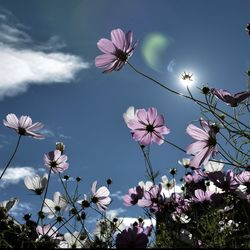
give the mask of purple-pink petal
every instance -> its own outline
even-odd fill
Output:
[[[186,130],[187,133],[193,138],[197,140],[208,140],[209,136],[208,133],[207,133],[201,129],[196,126],[192,124],[189,124]]]
[[[125,47],[126,40],[124,32],[121,29],[117,28],[119,29],[112,30],[111,35],[111,39],[114,45],[119,49],[123,51]]]
[[[114,54],[116,50],[116,49],[113,43],[109,40],[105,38],[103,38],[99,40],[97,44],[98,48],[103,52],[106,54]]]

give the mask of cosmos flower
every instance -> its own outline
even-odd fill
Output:
[[[250,171],[242,171],[241,173],[237,174],[236,174],[235,178],[238,183],[242,185],[243,185],[250,182]]]
[[[209,125],[209,123],[202,118],[200,118],[200,123],[203,129],[201,129],[196,126],[192,124],[189,124],[186,130],[189,135],[193,138],[197,140],[197,141],[189,145],[186,150],[187,154],[193,154],[194,156],[192,160],[190,162],[190,166],[194,167],[195,168],[199,168],[202,164],[206,165],[211,156],[215,156],[217,152],[216,143],[217,143],[216,138],[216,134],[218,133],[219,129],[216,125]]]
[[[174,179],[170,180],[167,179],[169,178],[165,175],[161,177],[162,181],[161,184],[164,189],[168,190],[172,189],[175,185],[176,184]]]
[[[161,184],[157,185],[153,185],[149,191],[145,191],[143,196],[141,200],[140,198],[138,201],[138,206],[146,208],[149,208],[154,212],[159,210],[161,205],[162,205],[164,199],[162,195],[161,194],[162,188]]]
[[[225,173],[220,171],[216,172],[211,172],[207,174],[209,179],[218,187],[225,191],[229,191],[236,190],[239,186],[240,185],[237,181],[237,177],[235,173],[231,170],[229,170]]]
[[[21,116],[19,120],[16,115],[11,113],[6,116],[6,120],[3,120],[3,122],[5,126],[15,130],[19,135],[29,136],[33,137],[37,139],[44,139],[44,136],[40,134],[35,133],[34,131],[37,131],[41,129],[44,125],[41,123],[40,122],[32,123],[32,119],[28,116]]]
[[[122,30],[118,28],[111,31],[111,41],[107,39],[103,38],[98,41],[97,45],[98,47],[104,54],[100,55],[95,58],[95,63],[96,67],[100,68],[104,68],[104,73],[109,72],[115,71],[119,71],[125,64],[130,56],[132,55],[137,43],[132,44],[132,37],[133,35],[131,31],[127,32],[125,36],[125,34]]]
[[[24,183],[27,188],[28,189],[34,191],[37,195],[41,195],[43,191],[47,184],[48,180],[48,174],[44,174],[43,177],[41,177],[38,175],[30,176],[26,176],[24,179]]]
[[[204,169],[206,173],[210,172],[214,172],[221,171],[223,170],[224,164],[221,160],[221,162],[208,161],[207,164],[204,165]]]
[[[212,90],[211,88],[211,92],[217,97],[221,100],[229,104],[230,104],[231,107],[235,107],[238,106],[239,103],[243,101],[250,96],[250,91],[245,91],[237,93],[232,96],[232,94],[225,90],[221,89],[217,89],[213,88]]]
[[[201,189],[196,189],[194,192],[194,196],[192,198],[193,201],[197,203],[207,201],[212,201],[211,199],[211,195],[214,193],[210,191],[204,191]]]
[[[140,142],[141,144],[145,146],[149,145],[153,142],[157,143],[159,145],[163,143],[164,139],[163,135],[169,133],[170,131],[164,124],[164,119],[163,115],[159,115],[157,114],[157,110],[154,108],[149,108],[147,112],[145,109],[139,109],[136,111],[134,119],[128,121],[127,125],[131,130],[132,135],[135,140]]]
[[[68,168],[69,164],[65,161],[67,161],[67,157],[66,155],[62,155],[62,152],[59,150],[54,150],[56,151],[52,151],[47,154],[44,155],[44,160],[45,166],[52,170],[53,173],[57,173],[65,171]]]
[[[143,228],[142,228],[138,226],[134,226],[131,228],[125,229],[120,233],[117,235],[116,240],[116,248],[126,248],[128,249],[133,248],[139,248],[144,249],[147,247],[148,241],[148,232],[144,232]]]
[[[64,238],[66,242],[66,248],[82,248],[84,247],[86,243],[86,239],[82,240],[81,237],[81,233],[76,231],[72,233],[72,234],[68,232],[64,234]]]
[[[7,210],[8,211],[14,207],[16,206],[19,201],[17,198],[11,198],[11,199],[3,201],[0,202],[0,208],[3,208]]]
[[[91,188],[92,194],[92,196],[91,201],[96,204],[97,208],[102,211],[105,211],[110,203],[111,202],[111,198],[109,197],[110,191],[106,188],[108,187],[103,186],[96,190],[97,181],[94,181]]]
[[[184,167],[187,168],[190,166],[190,159],[188,158],[183,158],[182,160],[178,160],[178,163]]]
[[[43,205],[42,212],[48,214],[48,218],[53,218],[57,213],[66,209],[67,203],[66,199],[59,193],[61,192],[55,192],[53,196],[53,200],[48,199],[46,198],[44,202],[44,207]]]
[[[38,225],[36,228],[36,231],[39,237],[40,238],[46,235],[47,236],[53,238],[51,239],[56,239],[57,237],[57,228],[53,226],[53,227],[49,224],[47,224],[42,226]]]
[[[128,191],[128,194],[125,195],[123,199],[124,205],[129,206],[131,206],[137,204],[138,200],[142,198],[144,193],[144,191],[143,186],[142,188],[140,184],[139,186],[132,188],[131,187]]]
[[[142,181],[141,181],[137,184],[145,191],[149,191],[153,185],[153,182],[151,181],[146,181],[145,183]]]
[[[204,176],[199,173],[201,172],[195,171],[191,172],[193,173],[188,172],[183,178],[186,184],[187,183],[198,183],[203,177]]]
[[[127,112],[123,113],[123,118],[126,124],[128,124],[129,121],[134,119],[135,117],[136,112],[134,107],[132,106],[131,106],[125,111]]]

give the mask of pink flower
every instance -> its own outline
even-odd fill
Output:
[[[96,204],[97,208],[102,211],[105,211],[110,203],[111,202],[111,198],[109,197],[110,191],[104,186],[100,187],[97,191],[96,189],[97,181],[94,181],[91,188],[92,193],[92,197],[91,201]]]
[[[144,193],[144,191],[142,187],[140,186],[136,186],[138,187],[131,188],[128,190],[128,194],[125,195],[123,199],[124,205],[129,206],[131,206],[137,204],[138,200],[142,198]]]
[[[149,145],[153,142],[157,143],[159,145],[163,143],[164,139],[163,135],[169,133],[170,131],[164,124],[164,119],[163,115],[158,115],[156,109],[152,107],[148,109],[148,112],[144,109],[139,109],[135,112],[135,116],[134,119],[129,120],[127,124],[127,125],[131,130],[132,135],[135,140],[140,142],[141,144],[145,146]]]
[[[15,114],[9,114],[6,116],[6,120],[3,120],[3,122],[5,126],[15,130],[18,134],[22,135],[29,136],[33,137],[37,139],[43,139],[44,137],[43,135],[35,133],[33,132],[42,128],[44,125],[41,123],[40,122],[32,123],[32,119],[28,116],[21,116],[19,120]]]
[[[51,168],[52,172],[55,173],[60,173],[64,171],[68,168],[69,164],[65,161],[67,161],[67,157],[66,155],[62,155],[62,152],[59,150],[54,150],[56,151],[52,151],[47,154],[44,155],[44,162],[46,167]]]
[[[51,224],[46,224],[45,226],[44,224],[42,228],[39,224],[36,228],[36,231],[39,236],[39,238],[46,235],[49,237],[52,237],[52,239],[56,239],[57,237],[57,228],[53,226],[49,225]]]
[[[225,90],[221,89],[217,89],[213,88],[212,90],[211,88],[211,92],[220,99],[225,102],[229,104],[233,107],[239,106],[238,105],[238,104],[250,96],[250,91],[245,91],[237,93],[236,94],[232,96],[232,94]]]
[[[150,227],[149,231],[148,229],[144,230],[142,227],[138,226],[132,226],[132,228],[125,229],[120,233],[117,235],[116,242],[116,248],[128,248],[126,249],[135,248],[139,248],[143,249],[147,247],[148,241],[148,237],[152,229],[152,227]]]
[[[210,191],[204,191],[201,189],[196,189],[194,192],[195,196],[192,197],[192,199],[193,201],[199,203],[197,202],[212,201],[211,199],[211,195],[214,193]]]
[[[115,70],[117,71],[119,70],[124,66],[128,59],[132,54],[136,46],[136,42],[134,45],[132,42],[132,33],[130,30],[125,36],[125,34],[122,30],[118,28],[111,31],[111,41],[107,39],[103,38],[98,41],[97,45],[98,47],[104,54],[100,55],[95,58],[95,63],[96,67],[103,68],[104,68],[104,72],[111,72]]]
[[[197,141],[189,145],[186,150],[187,154],[193,154],[194,156],[192,160],[190,162],[190,166],[195,167],[193,168],[198,168],[203,164],[207,164],[207,163],[211,156],[215,156],[216,152],[217,152],[216,143],[217,143],[216,138],[216,134],[218,133],[219,129],[217,126],[213,125],[209,125],[208,122],[201,118],[200,123],[203,129],[201,129],[196,126],[192,124],[188,125],[187,129],[186,130],[189,135],[193,138],[197,140]]]

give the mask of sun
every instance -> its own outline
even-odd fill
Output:
[[[194,84],[195,80],[195,76],[194,73],[192,73],[188,71],[186,72],[185,70],[181,75],[180,73],[179,79],[182,85],[186,86],[184,87],[189,87]]]

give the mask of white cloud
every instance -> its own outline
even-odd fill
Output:
[[[123,199],[123,195],[122,195],[121,191],[116,191],[115,193],[111,193],[110,196],[118,199],[118,200],[122,200]]]
[[[83,61],[82,57],[55,51],[65,46],[65,44],[58,36],[52,36],[47,42],[43,43],[34,42],[30,35],[25,31],[28,29],[18,22],[10,12],[0,10],[0,76],[0,98],[7,96],[12,96],[26,91],[30,84],[44,84],[64,82],[70,82],[74,79],[77,72],[90,67],[89,63]]]
[[[42,129],[38,132],[40,133],[46,137],[54,137],[54,132],[52,130],[48,129]]]
[[[7,185],[12,184],[17,184],[27,176],[31,176],[35,174],[36,174],[36,170],[30,167],[9,167],[4,174],[1,180],[0,184],[0,188],[5,188]],[[0,169],[0,175],[3,171],[3,169]]]
[[[28,212],[32,211],[32,205],[31,203],[23,202],[19,202],[16,206],[11,209],[9,213],[10,213],[11,216],[16,217],[14,218],[20,217],[22,216],[23,218],[23,215],[28,213]]]

